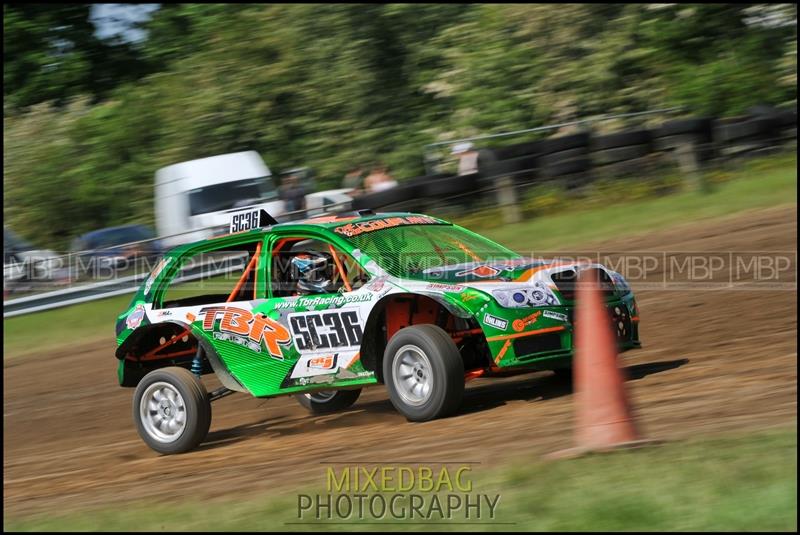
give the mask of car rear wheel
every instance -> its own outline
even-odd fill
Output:
[[[572,383],[573,379],[573,370],[571,366],[566,368],[560,368],[552,370],[554,374],[558,381],[566,383]]]
[[[299,394],[295,396],[300,404],[314,414],[326,414],[345,409],[351,406],[356,402],[360,395],[362,389],[355,389],[353,390],[326,390],[303,394]]]
[[[425,324],[407,327],[400,330],[390,340],[385,351],[383,363],[383,373],[391,401],[395,408],[410,421],[426,421],[452,414],[460,406],[464,391],[464,370],[463,361],[457,347],[450,336],[442,329],[434,325]]]
[[[150,448],[162,454],[173,454],[186,452],[195,448],[207,436],[211,419],[211,405],[209,395],[199,378],[184,368],[176,367],[167,367],[150,372],[138,383],[133,400],[133,416],[139,435]]]

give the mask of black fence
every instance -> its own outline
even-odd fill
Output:
[[[744,116],[721,119],[702,117],[668,120],[652,128],[636,128],[597,136],[588,130],[571,134],[489,148],[478,148],[478,172],[465,175],[438,173],[412,178],[391,189],[362,195],[353,200],[353,209],[400,210],[423,211],[430,206],[439,206],[446,201],[456,205],[470,205],[482,200],[500,204],[512,204],[533,185],[556,181],[568,189],[578,188],[599,179],[645,177],[657,171],[672,167],[685,174],[695,173],[707,167],[739,158],[765,154],[796,142],[797,117],[794,110],[757,106]]]

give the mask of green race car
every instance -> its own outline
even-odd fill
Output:
[[[260,398],[291,394],[313,413],[336,411],[354,404],[364,386],[385,383],[393,406],[410,421],[425,421],[451,414],[459,408],[468,379],[520,370],[552,370],[565,375],[571,374],[574,294],[578,271],[593,269],[600,280],[621,351],[639,346],[637,306],[632,291],[622,276],[599,264],[529,259],[470,231],[437,218],[421,214],[360,212],[279,224],[260,209],[233,214],[230,234],[178,247],[165,254],[116,323],[119,384],[135,388],[133,414],[139,434],[151,448],[163,454],[193,450],[206,436],[211,421],[211,401],[239,390]],[[200,377],[213,372],[223,386],[209,393]]]

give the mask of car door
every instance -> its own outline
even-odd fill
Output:
[[[267,272],[265,276],[267,298],[253,309],[254,313],[262,314],[285,328],[289,336],[280,338],[280,355],[272,354],[270,360],[265,360],[256,395],[267,395],[310,390],[316,387],[337,387],[376,383],[374,372],[365,369],[360,359],[360,351],[366,323],[376,295],[363,287],[369,276],[351,256],[322,237],[304,233],[279,232],[270,236],[267,245]],[[298,287],[296,266],[292,259],[312,250],[323,254],[328,262],[326,274],[332,275],[331,284],[314,291]],[[279,382],[275,374],[283,374]]]

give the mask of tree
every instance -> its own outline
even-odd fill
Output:
[[[114,40],[100,40],[95,35],[95,29],[90,19],[91,4],[4,4],[4,98],[6,106],[21,107],[52,100],[59,106],[65,104],[69,97],[81,94],[90,94],[96,103],[106,96],[114,87],[144,75],[144,63],[140,61],[135,50],[130,44]]]

